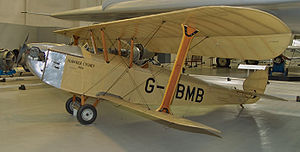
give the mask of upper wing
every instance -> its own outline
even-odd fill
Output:
[[[182,35],[181,24],[186,24],[198,29],[200,31],[193,40],[189,53],[193,55],[217,57],[245,59],[260,60],[273,58],[281,54],[288,46],[292,38],[290,29],[280,20],[276,17],[272,15],[262,11],[254,9],[238,7],[218,6],[210,6],[206,7],[202,7],[182,10],[134,18],[97,24],[95,25],[56,31],[56,33],[64,34],[70,37],[74,35],[79,36],[81,41],[90,41],[90,31],[92,30],[97,37],[96,39],[98,47],[101,47],[100,36],[100,29],[104,29],[106,34],[107,43],[113,44],[117,38],[128,40],[135,37],[135,42],[143,44],[148,50],[160,53],[176,53],[180,44]],[[208,38],[199,44],[200,41],[206,37]]]

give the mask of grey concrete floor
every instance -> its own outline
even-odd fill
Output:
[[[131,112],[119,108],[108,102],[101,102],[98,107],[98,118],[94,124],[87,126],[83,126],[78,123],[76,118],[66,113],[65,108],[65,102],[71,95],[68,93],[43,84],[38,80],[31,78],[7,81],[6,83],[0,83],[0,152],[76,152],[89,151],[87,152],[99,151],[120,152],[118,151],[139,152],[160,152],[170,151],[177,152],[187,151],[196,152],[200,151],[211,152],[221,151],[240,152],[293,152],[300,151],[300,103],[296,103],[295,99],[300,91],[300,83],[282,82],[271,81],[271,84],[267,86],[267,94],[288,98],[288,102],[265,99],[261,99],[258,103],[250,105],[246,105],[244,111],[238,106],[210,106],[198,108],[192,107],[173,107],[178,109],[178,114],[186,117],[189,119],[209,125],[222,131],[221,138],[169,128],[169,127],[155,122]],[[225,77],[203,76],[195,76],[203,79],[230,87],[241,87],[242,79],[233,79],[227,82]],[[17,90],[18,83],[27,85],[27,90]]]

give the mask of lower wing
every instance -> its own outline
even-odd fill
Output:
[[[166,124],[171,126],[171,127],[183,130],[211,135],[214,136],[221,137],[217,134],[219,134],[222,132],[218,130],[203,124],[186,119],[172,115],[160,112],[155,112],[157,111],[150,110],[141,105],[133,103],[128,102],[120,98],[114,96],[106,95],[102,95],[97,97],[107,100],[111,102],[119,105],[128,109],[133,110],[139,113],[149,117],[155,120],[159,120],[163,123],[168,123]]]

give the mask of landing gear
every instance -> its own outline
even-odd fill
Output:
[[[229,68],[231,60],[226,58],[216,58],[217,66],[218,67],[223,67],[226,68],[224,67]]]
[[[84,104],[86,105],[81,106],[78,111],[77,115],[77,119],[82,125],[86,125],[90,124],[94,122],[97,116],[97,111],[95,107],[93,105],[89,104]]]
[[[99,101],[99,99],[96,100],[93,104],[94,105],[88,104],[86,104],[85,101],[89,98],[83,95],[82,94],[81,98],[74,95],[74,96],[68,99],[65,106],[68,113],[73,115],[74,109],[77,109],[77,114],[76,112],[77,118],[77,120],[83,125],[87,125],[92,123],[96,120],[97,116],[97,111],[95,107],[98,105]]]
[[[81,99],[79,97],[75,97],[75,101],[73,102],[74,97],[72,97],[68,99],[65,105],[66,109],[66,110],[69,114],[73,115],[73,111],[75,111],[72,109],[76,108],[79,108],[80,107]]]

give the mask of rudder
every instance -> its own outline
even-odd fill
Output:
[[[268,71],[267,69],[265,70],[258,70],[250,74],[246,80],[244,81],[243,86],[243,90],[247,92],[252,92],[262,94],[264,94],[268,79]]]

